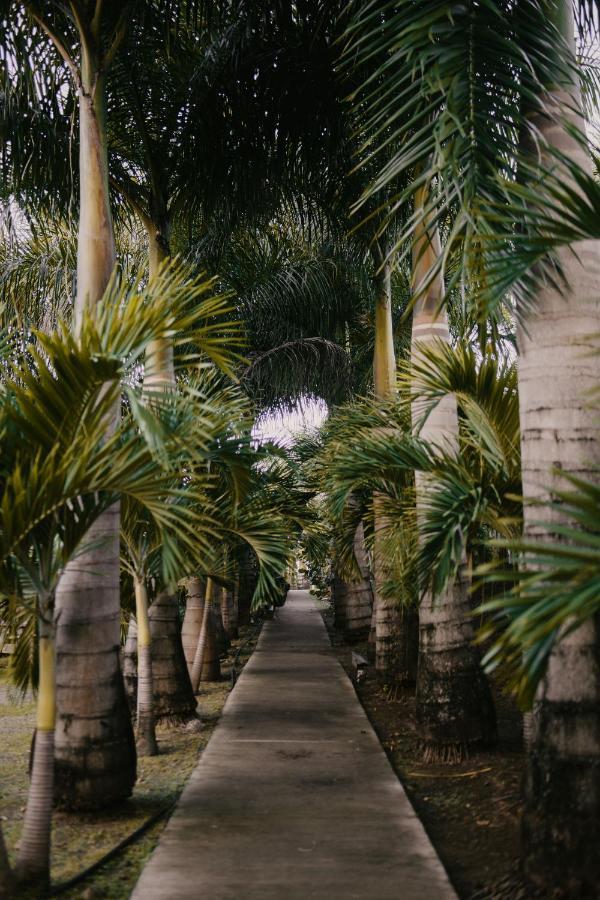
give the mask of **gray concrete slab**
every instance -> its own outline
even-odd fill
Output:
[[[133,900],[179,900],[202,898],[209,900],[353,900],[449,900],[456,896],[428,838],[389,763],[343,669],[333,655],[322,619],[306,591],[293,591],[276,619],[265,624],[257,647],[226,704],[223,715],[133,893]]]

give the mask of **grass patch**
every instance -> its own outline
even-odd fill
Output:
[[[159,756],[138,759],[138,778],[132,797],[117,808],[95,813],[79,813],[55,812],[53,819],[52,852],[52,883],[65,881],[91,865],[160,810],[177,799],[215,728],[231,687],[231,661],[240,647],[244,645],[236,664],[238,671],[252,654],[258,635],[254,628],[240,629],[240,639],[232,643],[228,660],[222,662],[222,681],[202,684],[198,710],[204,725],[200,733],[190,733],[174,728],[158,727],[157,732]],[[20,702],[7,684],[5,670],[0,669],[0,813],[5,838],[11,859],[15,858],[22,826],[28,787],[28,765],[30,744],[35,720],[34,703],[29,699]],[[167,822],[161,820],[132,845],[91,877],[61,896],[86,900],[109,898],[116,900],[129,897],[143,867]]]

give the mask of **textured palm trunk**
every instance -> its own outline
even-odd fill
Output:
[[[223,628],[224,636],[227,648],[231,640],[231,619],[232,591],[225,587],[221,587],[221,591],[220,606],[221,620]]]
[[[146,358],[144,377],[144,388],[149,391],[173,390],[176,385],[173,348],[172,343],[168,338],[160,338],[149,343]],[[151,220],[145,218],[144,223],[146,228],[149,250],[149,275],[150,279],[157,276],[170,256],[167,229],[160,230]]]
[[[153,679],[152,666],[151,637],[148,614],[148,598],[145,580],[136,578],[134,582],[136,605],[138,665],[136,744],[139,755],[150,756],[158,754],[158,748],[156,740],[153,694]]]
[[[401,670],[400,663],[405,657],[404,646],[410,635],[402,626],[401,605],[397,599],[382,595],[382,588],[388,577],[382,551],[382,532],[385,526],[382,504],[383,498],[375,495],[373,499],[375,536],[373,557],[374,579],[373,617],[375,626],[375,669],[381,675],[405,681],[408,673]],[[375,277],[376,296],[375,301],[374,391],[377,398],[384,400],[390,398],[396,392],[396,366],[393,331],[391,297],[391,264],[375,249],[374,261],[378,271]]]
[[[419,650],[416,699],[418,728],[426,759],[451,761],[462,758],[470,746],[492,742],[496,733],[495,711],[488,683],[480,666],[478,654],[472,644],[474,633],[468,596],[470,577],[466,563],[460,567],[459,576],[438,597],[427,591],[421,601],[419,611]],[[441,251],[437,228],[432,228],[428,234],[423,226],[415,239],[413,250],[413,290],[417,298],[413,309],[412,357],[419,360],[420,348],[439,340],[449,342],[447,318],[440,305],[445,291],[440,274],[424,288],[426,279]],[[458,416],[455,398],[447,395],[432,411],[420,431],[420,436],[427,441],[455,450],[458,444]],[[419,495],[427,485],[426,479],[417,473],[417,511],[419,515]],[[414,201],[419,208],[426,202],[426,194],[423,188]],[[413,420],[417,421],[421,412],[419,401],[413,402]]]
[[[167,724],[183,724],[197,722],[196,703],[189,676],[183,649],[177,605],[174,598],[165,591],[158,595],[148,610],[152,642],[154,710],[156,721]]]
[[[222,591],[219,587],[218,600],[213,601],[211,608],[211,615],[214,628],[214,632],[217,656],[220,658],[226,656],[228,649],[228,641],[223,622],[222,613]]]
[[[344,638],[347,642],[352,643],[362,640],[368,636],[370,632],[373,606],[373,594],[371,586],[369,569],[364,541],[364,530],[361,522],[357,527],[354,540],[354,553],[360,570],[360,574],[355,581],[345,581],[335,574],[333,579],[334,621],[335,628],[343,632]]]
[[[600,620],[596,617],[559,642],[553,653],[535,701],[535,722],[526,776],[526,802],[523,823],[523,861],[527,876],[549,892],[556,890],[569,897],[596,897],[600,878],[600,856],[597,839],[600,816]],[[587,241],[576,244],[577,259],[567,248],[558,252],[569,287],[562,295],[547,284],[538,289],[534,308],[528,312],[518,335],[523,494],[526,498],[549,499],[554,486],[565,488],[560,471],[590,479],[598,479],[600,459],[600,420],[596,409],[589,409],[589,393],[600,384],[600,359],[597,342],[600,331],[600,241]],[[534,123],[548,143],[592,174],[592,161],[559,121],[539,116]],[[527,539],[549,539],[537,524],[544,520],[560,525],[566,523],[562,515],[525,504],[524,528]],[[556,103],[582,109],[578,84],[554,86]],[[557,4],[558,26],[573,48],[573,23],[569,4]],[[574,110],[567,116],[582,130],[585,123]]]
[[[119,508],[117,503],[99,518],[86,537],[94,545],[67,566],[57,589],[57,691],[58,711],[55,752],[56,764],[55,792],[59,803],[70,808],[100,808],[123,800],[131,793],[136,777],[135,745],[120,665]],[[82,48],[82,86],[79,92],[80,144],[79,158],[80,198],[75,319],[77,329],[85,309],[92,309],[103,294],[115,266],[115,250],[108,189],[106,139],[104,116],[104,80],[99,61],[84,42]]]
[[[125,688],[130,710],[132,715],[136,715],[137,705],[138,671],[137,648],[137,623],[134,615],[131,615],[128,626],[127,636],[123,652],[123,675]]]
[[[201,681],[220,680],[220,666],[212,608],[214,592],[214,581],[208,577],[206,584],[204,607],[201,628],[192,668],[191,681],[194,692],[197,693]]]
[[[45,602],[40,599],[39,640],[39,684],[37,702],[36,729],[34,738],[31,777],[22,835],[20,841],[16,872],[19,882],[44,890],[49,883],[50,875],[51,825],[53,802],[54,761],[54,736],[56,717],[56,660],[55,629],[53,619],[53,605],[49,598]]]
[[[238,582],[238,588],[237,592],[238,600],[238,608],[239,624],[246,625],[249,623],[251,615],[251,605],[258,578],[254,554],[250,549],[245,549],[242,553],[239,563]]]
[[[229,642],[238,638],[238,625],[237,602],[236,592],[235,587],[225,589],[226,593],[227,619],[226,625],[224,620],[224,626]]]
[[[198,577],[191,577],[187,583],[187,590],[186,611],[184,617],[182,629],[182,642],[188,671],[191,675],[193,664],[201,629],[203,616],[206,585],[204,581]]]
[[[354,553],[360,572],[359,580],[348,583],[348,593],[346,609],[346,620],[344,628],[344,636],[346,641],[352,643],[368,637],[370,630],[373,602],[373,594],[364,537],[364,528],[362,522],[357,526],[354,539]]]
[[[332,583],[332,592],[334,612],[334,626],[336,630],[343,632],[346,625],[347,618],[348,586],[344,580],[334,573]]]

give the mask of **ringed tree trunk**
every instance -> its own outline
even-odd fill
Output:
[[[201,629],[204,609],[204,597],[206,586],[204,580],[196,576],[188,579],[187,584],[187,592],[186,609],[182,629],[182,642],[188,671],[191,677],[192,669]]]
[[[202,623],[191,674],[191,682],[194,693],[197,693],[201,681],[209,681],[220,680],[221,673],[212,606],[214,593],[214,583],[212,578],[207,578]]]
[[[383,597],[382,588],[388,577],[382,551],[383,540],[381,533],[385,525],[382,503],[383,498],[375,495],[373,499],[374,515],[374,550],[373,554],[374,586],[373,618],[375,627],[375,669],[381,675],[399,680],[410,679],[410,673],[402,669],[402,662],[409,657],[407,647],[414,632],[404,620],[399,598]],[[374,263],[378,271],[375,277],[376,298],[375,308],[374,390],[376,398],[387,400],[396,393],[396,368],[392,316],[391,277],[392,264],[376,246],[373,252]]]
[[[54,736],[56,720],[56,652],[53,597],[39,597],[39,681],[31,776],[23,829],[20,841],[16,872],[17,878],[21,883],[44,890],[49,886],[50,876],[51,827],[53,800],[54,762]]]
[[[417,722],[426,760],[442,760],[451,761],[462,758],[470,746],[489,743],[496,738],[495,711],[489,685],[479,663],[479,656],[472,643],[474,634],[468,596],[470,577],[465,557],[457,578],[442,594],[434,597],[429,590],[422,598],[419,609],[419,650],[416,695]],[[413,292],[417,297],[413,312],[412,342],[411,355],[418,360],[420,347],[440,340],[450,343],[446,313],[441,307],[444,295],[443,279],[440,273],[424,289],[425,279],[441,252],[438,230],[433,226],[429,234],[422,225],[413,245]],[[420,430],[420,438],[454,450],[458,445],[458,417],[455,397],[450,395],[443,398],[431,412]],[[417,512],[419,516],[419,495],[427,487],[427,479],[416,472]],[[415,198],[415,206],[422,209],[427,201],[426,188],[421,188]],[[417,420],[421,411],[417,400],[413,404],[413,423]]]
[[[57,616],[57,689],[58,711],[55,751],[56,767],[55,793],[59,803],[70,808],[96,809],[119,802],[130,795],[136,778],[136,759],[133,733],[120,667],[119,525],[120,512],[118,503],[101,515],[86,537],[94,545],[65,567],[56,594]],[[102,60],[88,41],[82,39],[81,84],[78,89],[80,125],[79,173],[80,177],[80,212],[77,260],[77,293],[75,307],[75,328],[79,327],[85,309],[92,309],[103,294],[115,266],[115,246],[109,201]]]
[[[150,607],[148,612],[152,643],[154,711],[156,721],[168,724],[190,724],[197,721],[196,703],[188,672],[182,644],[177,605],[173,597],[163,590],[156,598]]]
[[[165,338],[150,342],[147,352],[144,375],[144,388],[149,391],[155,391],[174,390],[176,386],[173,349],[172,342]],[[149,279],[156,277],[165,263],[170,257],[170,252],[168,240],[168,226],[161,230],[150,218],[144,217],[143,221],[146,229],[149,251]]]
[[[237,600],[236,587],[235,585],[231,588],[226,588],[227,620],[227,624],[224,623],[227,636],[230,641],[238,639],[238,619]]]
[[[600,881],[600,857],[597,844],[597,829],[600,818],[600,617],[594,618],[560,641],[553,651],[535,701],[535,722],[525,781],[525,808],[522,826],[522,853],[524,870],[529,879],[546,890],[560,888],[566,897],[595,897]],[[527,499],[548,500],[554,487],[565,487],[560,471],[590,480],[598,478],[600,459],[600,421],[596,410],[589,409],[589,394],[600,384],[600,357],[596,340],[600,331],[600,241],[590,240],[576,244],[577,257],[567,248],[559,250],[559,259],[569,287],[562,294],[546,284],[538,288],[533,308],[527,311],[518,334],[520,411],[523,493]],[[558,119],[539,116],[534,121],[546,142],[593,175],[591,158]],[[557,107],[565,118],[584,131],[579,84],[550,85]],[[565,517],[538,506],[524,505],[524,532],[527,539],[560,541],[560,535],[542,532],[538,524],[545,519],[551,524],[565,525]],[[574,53],[574,28],[570,5],[562,1],[555,6],[558,27]]]
[[[360,571],[360,578],[355,582],[350,582],[347,586],[346,620],[344,628],[344,637],[347,642],[356,642],[368,637],[370,631],[373,603],[373,596],[364,537],[364,528],[361,521],[356,529],[354,539],[354,552]]]
[[[251,605],[258,578],[255,556],[250,548],[244,547],[240,553],[238,565],[237,595],[238,599],[238,611],[239,623],[243,625],[249,624],[251,615]]]
[[[123,674],[125,689],[130,709],[132,715],[136,714],[137,706],[138,670],[137,653],[137,623],[133,613],[130,617],[125,645],[123,653]]]
[[[134,581],[136,605],[138,674],[137,683],[137,707],[136,744],[139,755],[151,756],[159,754],[156,738],[153,693],[153,681],[151,647],[152,642],[148,614],[148,597],[145,579],[136,577]]]

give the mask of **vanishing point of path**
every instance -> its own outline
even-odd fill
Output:
[[[322,619],[306,591],[292,591],[276,619],[265,623],[256,649],[227,702],[222,717],[134,891],[132,900],[185,900],[199,897],[208,900],[351,900],[449,900],[455,896],[442,865],[394,773],[342,667],[334,657]]]

